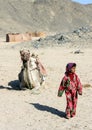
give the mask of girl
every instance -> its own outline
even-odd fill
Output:
[[[66,118],[69,119],[70,117],[74,117],[76,113],[76,108],[77,104],[78,94],[81,95],[82,95],[82,86],[80,81],[78,77],[75,73],[76,65],[76,63],[68,63],[66,67],[66,69],[65,76],[63,78],[59,87],[58,94],[59,97],[61,97],[65,89],[66,101],[67,101],[66,110]]]

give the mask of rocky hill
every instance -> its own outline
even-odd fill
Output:
[[[36,31],[40,31],[59,32],[72,30],[75,28],[83,26],[87,26],[92,25],[92,5],[82,5],[78,3],[73,2],[70,0],[5,0],[7,1],[0,0],[0,34],[10,32]]]

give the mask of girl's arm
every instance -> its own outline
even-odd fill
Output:
[[[61,97],[62,96],[65,89],[65,84],[66,80],[65,77],[64,77],[61,82],[58,90],[58,96]]]
[[[82,95],[82,85],[79,78],[78,77],[77,75],[77,86],[78,94],[81,95]]]

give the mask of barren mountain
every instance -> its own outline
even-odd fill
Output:
[[[52,32],[65,31],[71,30],[74,28],[82,26],[87,26],[92,25],[92,5],[82,5],[78,3],[73,2],[70,0],[5,0],[7,1],[0,0],[0,33],[14,32],[33,31],[48,31]]]

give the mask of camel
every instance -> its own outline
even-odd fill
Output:
[[[36,90],[40,88],[42,86],[43,82],[45,82],[46,73],[45,69],[41,63],[38,59],[38,55],[37,57],[34,53],[31,55],[30,56],[30,51],[28,50],[21,50],[20,53],[21,59],[23,64],[20,72],[18,76],[19,77],[20,85],[20,89],[25,88],[25,87],[29,89],[31,89],[35,88]]]

